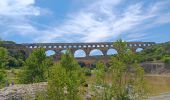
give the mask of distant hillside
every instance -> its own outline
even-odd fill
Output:
[[[170,42],[168,42],[159,44],[156,45],[146,49],[139,53],[139,58],[141,62],[150,61],[159,61],[169,63],[170,61]]]
[[[15,42],[11,41],[4,41],[0,40],[0,44],[15,44]]]

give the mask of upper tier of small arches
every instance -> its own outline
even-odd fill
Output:
[[[31,44],[22,44],[24,45],[28,48],[32,49],[35,48],[39,48],[54,49],[56,48],[61,49],[74,48],[78,49],[83,48],[114,48],[113,43],[111,42],[109,43],[81,43],[83,44],[79,43],[62,43],[64,44],[58,43],[47,43]],[[130,47],[148,47],[156,44],[153,42],[127,42],[127,46]]]

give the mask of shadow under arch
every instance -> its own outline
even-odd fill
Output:
[[[89,56],[102,56],[103,54],[104,53],[100,50],[98,49],[94,49],[90,51]]]
[[[83,62],[79,61],[78,64],[82,67],[86,67],[86,64]]]
[[[80,49],[76,50],[74,53],[74,57],[77,58],[86,57],[86,52],[84,50]]]
[[[113,55],[118,54],[116,49],[108,49],[107,51],[107,55]]]

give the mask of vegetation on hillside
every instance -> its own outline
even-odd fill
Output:
[[[0,39],[0,44],[15,44],[15,42],[11,41],[4,41]]]
[[[10,69],[11,68],[15,68],[22,67],[24,63],[25,59],[26,61],[26,56],[24,55],[24,51],[10,50],[8,50],[8,54],[6,58],[7,62],[8,62],[6,66],[6,68]],[[15,42],[11,41],[4,41],[0,40],[0,44],[15,44]]]
[[[7,50],[4,48],[0,47],[0,89],[3,85],[4,87],[4,85],[6,78],[6,74],[5,70],[4,70],[7,63],[6,58],[8,54]]]
[[[158,44],[149,48],[146,49],[139,53],[139,58],[141,62],[152,61],[161,61],[166,63],[170,63],[170,42],[165,42],[167,43]]]

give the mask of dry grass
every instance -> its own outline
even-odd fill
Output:
[[[146,75],[145,77],[148,87],[149,93],[152,95],[157,95],[161,93],[170,92],[170,75]]]
[[[149,94],[152,95],[160,95],[158,94],[163,93],[170,92],[170,75],[145,75],[145,78]],[[95,79],[94,76],[90,76],[92,77],[86,77],[88,84],[92,84],[90,83],[94,82]],[[112,79],[110,75],[106,75],[106,76],[105,80],[109,82],[111,82],[111,78]]]
[[[21,69],[13,69],[9,70],[6,70],[7,75],[7,79],[9,82],[10,83],[14,82],[16,85],[18,82],[18,74],[19,74]]]

